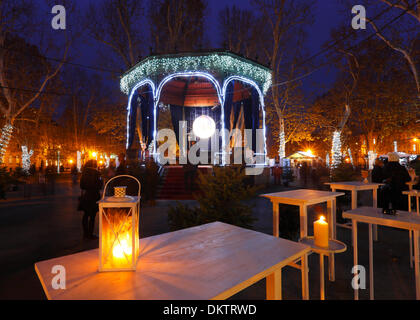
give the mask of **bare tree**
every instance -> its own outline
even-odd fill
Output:
[[[148,13],[151,31],[151,42],[154,43],[155,51],[161,53],[177,51],[185,51],[197,49],[202,46],[204,37],[204,18],[207,6],[206,2],[202,0],[163,0],[161,1],[152,1]]]
[[[144,10],[143,1],[139,0],[106,0],[96,4],[91,3],[84,19],[84,24],[89,36],[101,43],[112,49],[119,59],[119,62],[123,62],[125,69],[129,69],[137,62],[142,50],[142,45],[144,42],[145,31],[141,29],[141,22],[144,21]]]
[[[415,81],[418,96],[420,99],[420,80],[418,70],[418,57],[419,59],[418,44],[419,38],[418,25],[415,31],[411,32],[412,37],[409,40],[408,48],[403,45],[401,39],[392,39],[385,35],[377,25],[377,24],[370,19],[366,18],[367,22],[371,25],[379,38],[383,41],[392,49],[400,53],[407,62]],[[396,8],[403,11],[401,14],[414,18],[420,26],[420,0],[405,0],[399,1],[381,0],[379,1],[393,8]]]
[[[24,111],[34,103],[35,103],[51,80],[56,77],[65,62],[70,44],[70,41],[66,41],[63,51],[63,57],[54,65],[44,57],[45,53],[21,40],[16,35],[22,33],[35,24],[37,19],[33,17],[34,7],[32,1],[23,1],[17,2],[9,0],[1,0],[0,5],[0,113],[4,121],[1,134],[0,143],[0,162],[6,150],[12,134],[14,123]],[[22,90],[23,84],[27,84],[30,89]],[[22,78],[16,77],[19,73],[26,76]],[[45,39],[43,34],[38,34],[41,39]],[[45,46],[49,49],[53,46]],[[31,59],[32,63],[26,63]]]
[[[270,38],[270,42],[262,47],[266,59],[270,65],[272,70],[272,77],[273,85],[271,89],[271,106],[278,118],[279,136],[279,157],[284,159],[286,142],[291,138],[292,135],[286,136],[285,127],[285,115],[290,104],[293,93],[294,85],[278,85],[283,82],[290,84],[291,82],[302,69],[300,65],[290,57],[295,57],[300,55],[298,51],[302,48],[304,36],[304,27],[312,22],[312,1],[272,0],[254,0],[254,4],[262,14],[262,19],[267,27]]]
[[[234,5],[232,6],[227,6],[219,12],[219,25],[221,36],[221,45],[231,51],[245,56],[251,58],[258,58],[256,53],[260,50],[261,38],[261,19],[258,19],[252,10],[238,8]]]

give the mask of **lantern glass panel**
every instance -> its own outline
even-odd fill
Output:
[[[106,270],[131,269],[135,268],[138,252],[138,231],[136,227],[132,227],[137,225],[138,214],[134,213],[134,218],[132,208],[103,208],[103,213],[101,231],[102,250],[101,254],[102,262],[102,269]]]

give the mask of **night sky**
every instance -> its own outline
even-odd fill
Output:
[[[348,16],[343,18],[342,7],[339,0],[317,0],[314,14],[315,20],[313,25],[307,29],[308,35],[306,45],[306,49],[309,55],[317,53],[320,49],[323,43],[329,40],[330,33],[332,29],[338,26],[343,19],[348,19]],[[251,0],[233,0],[229,1],[213,0],[208,0],[208,10],[206,24],[206,32],[213,48],[220,48],[220,33],[217,26],[218,22],[218,12],[227,5],[235,5],[242,8],[252,9]],[[103,67],[99,64],[98,53],[101,50],[111,50],[88,37],[84,36],[73,43],[70,53],[72,63],[73,62],[96,67]],[[304,91],[309,95],[323,93],[316,90],[326,91],[333,82],[335,75],[335,70],[324,67],[307,77],[303,81]],[[39,0],[39,14],[45,15],[45,19],[41,19],[46,22],[46,27],[52,30],[50,26],[50,22],[52,17],[51,9],[45,5],[44,1]],[[87,7],[89,2],[85,0],[75,0],[78,9],[75,14],[78,15],[83,15]],[[119,84],[114,80],[107,80],[109,87],[119,90]],[[71,28],[74,23],[74,19],[68,12],[67,17],[67,28]],[[51,31],[57,33],[59,42],[60,31]],[[84,70],[91,72],[88,68]],[[120,66],[116,66],[117,71]],[[72,66],[65,66],[68,68]]]

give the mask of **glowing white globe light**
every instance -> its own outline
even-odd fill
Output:
[[[200,138],[205,139],[209,138],[214,134],[216,126],[214,120],[210,117],[206,115],[202,115],[200,116],[194,120],[193,125],[193,130],[194,134]]]

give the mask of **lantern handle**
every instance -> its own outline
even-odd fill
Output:
[[[108,180],[106,184],[105,183],[104,191],[102,197],[102,201],[105,197],[105,196],[108,184],[113,180],[118,178],[125,177],[131,178],[135,180],[138,184],[139,188],[138,189],[138,198],[140,199],[141,188],[141,184],[139,180],[133,176],[129,175],[118,175],[120,176],[116,176]]]

